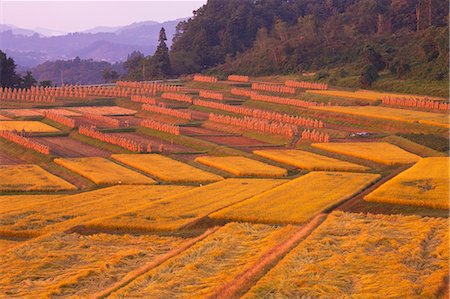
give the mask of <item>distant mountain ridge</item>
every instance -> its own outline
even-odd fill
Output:
[[[165,27],[169,46],[175,31],[176,25],[185,19],[178,19],[160,23],[153,21],[149,21],[139,22],[124,26],[114,27],[109,27],[103,26],[90,29],[83,32],[69,33],[64,35],[52,36],[46,36],[32,30],[23,29],[10,25],[0,25],[0,49],[5,52],[14,59],[21,69],[33,67],[46,61],[72,59],[78,56],[82,59],[91,59],[113,63],[126,60],[128,54],[134,51],[140,51],[147,55],[151,54],[155,51],[158,41],[159,30],[163,27]],[[51,30],[42,28],[42,31],[52,32]]]

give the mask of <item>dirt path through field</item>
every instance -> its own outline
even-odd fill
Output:
[[[404,165],[400,167],[394,171],[390,174],[382,178],[372,185],[355,196],[348,200],[342,203],[342,204],[335,208],[335,210],[339,210],[346,211],[353,206],[358,202],[364,200],[364,197],[379,187],[383,184],[397,175],[402,172],[411,167],[412,167],[413,164],[407,164],[409,165]]]
[[[286,241],[277,245],[264,254],[263,257],[254,264],[244,271],[233,280],[222,287],[214,294],[208,298],[221,299],[239,298],[244,293],[260,278],[268,271],[271,266],[283,257],[303,239],[307,237],[310,233],[324,221],[327,215],[322,213],[317,215],[309,222],[302,226]]]
[[[14,157],[11,156],[7,154],[0,151],[0,165],[12,165],[23,164],[27,163],[23,161],[18,158]]]

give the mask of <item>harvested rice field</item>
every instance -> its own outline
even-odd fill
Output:
[[[332,171],[365,171],[369,169],[367,167],[344,161],[313,153],[299,150],[272,150],[256,150],[252,152],[257,155],[274,161],[304,169],[315,171],[319,170]]]
[[[412,216],[397,216],[356,214],[340,212],[333,212],[324,223],[317,228],[306,240],[302,242],[251,288],[242,298],[320,298],[324,297],[347,298],[440,298],[445,286],[444,280],[449,270],[448,264],[449,254],[448,244],[449,238],[447,219]]]
[[[42,113],[40,109],[0,109],[0,113],[2,113],[12,117],[38,117],[42,116]]]
[[[266,146],[270,144],[254,139],[243,136],[202,136],[198,138],[200,138],[217,144],[230,146],[235,147],[255,147]]]
[[[216,212],[210,215],[211,218],[235,221],[242,221],[256,223],[283,224],[303,224],[317,214],[328,209],[345,200],[362,190],[374,182],[380,176],[375,174],[367,174],[340,172],[312,172],[292,180],[287,183],[250,198],[246,200]]]
[[[17,158],[7,154],[8,153],[0,152],[0,165],[9,165],[24,164],[25,162]]]
[[[83,114],[91,114],[106,115],[110,116],[117,115],[117,116],[124,115],[132,115],[137,113],[137,111],[117,106],[87,106],[83,107],[71,107],[66,109],[77,112]]]
[[[409,205],[413,205],[444,209],[450,209],[449,202],[450,169],[449,165],[450,161],[449,157],[434,157],[430,158],[423,158],[413,166],[406,170],[387,182],[365,197],[366,201]]]
[[[279,167],[274,166],[255,160],[239,156],[214,157],[212,156],[203,156],[195,159],[195,161],[230,173],[239,176],[272,177],[281,177],[287,175],[287,170]]]
[[[312,146],[319,149],[336,153],[355,157],[376,162],[379,163],[388,165],[405,164],[414,163],[420,160],[422,158],[389,143],[383,142],[331,142],[329,143],[313,143]]]
[[[5,121],[0,121],[0,132],[1,130],[12,131],[22,131],[38,133],[44,132],[47,133],[55,132],[59,132],[59,130],[53,127],[39,121],[12,121],[14,120],[8,121],[9,120]]]
[[[37,142],[50,147],[51,153],[57,156],[65,158],[86,157],[94,156],[99,157],[109,157],[111,154],[111,152],[79,141],[69,137],[34,137],[33,140]]]
[[[373,101],[380,100],[385,97],[411,98],[411,97],[423,99],[436,100],[443,100],[443,98],[431,97],[415,95],[406,94],[390,93],[380,92],[365,90],[350,91],[334,90],[306,90],[306,93],[337,97],[351,98],[369,100]]]
[[[106,184],[113,185],[117,184],[132,185],[138,185],[155,184],[157,182],[146,176],[119,165],[107,159],[99,157],[88,157],[84,158],[58,158],[53,161],[64,167],[89,179],[98,185]]]
[[[165,154],[180,153],[185,153],[196,152],[196,150],[192,148],[185,145],[181,145],[176,143],[172,141],[167,141],[160,138],[142,134],[135,132],[125,132],[123,133],[109,133],[113,136],[117,136],[126,138],[142,144],[145,146],[150,145],[152,152],[156,153],[161,152]]]
[[[110,157],[116,160],[131,167],[138,169],[155,177],[165,182],[176,183],[184,182],[185,183],[200,183],[215,182],[223,179],[221,176],[211,173],[202,170],[189,165],[158,154],[144,154],[140,155],[128,154],[115,154]]]
[[[36,165],[22,164],[24,165],[0,165],[0,191],[12,191],[16,192],[27,191],[59,191],[76,190],[76,187],[68,182],[52,174]]]
[[[417,123],[440,127],[449,128],[449,120],[447,114],[419,111],[376,106],[327,106],[319,107],[311,107],[315,109],[360,116],[405,122],[413,123]]]

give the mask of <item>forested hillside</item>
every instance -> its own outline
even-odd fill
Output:
[[[103,83],[107,83],[111,81],[116,80],[124,73],[123,65],[120,63],[112,64],[105,61],[94,61],[91,59],[81,59],[77,56],[75,59],[69,60],[65,60],[49,61],[39,65],[31,69],[33,75],[38,82],[45,80],[49,80],[60,86],[61,82],[71,84],[82,84]]]
[[[346,78],[364,73],[368,81],[366,85],[371,85],[379,76],[384,74],[396,79],[421,80],[444,82],[448,79],[448,2],[443,0],[301,0],[294,1],[280,0],[263,1],[211,0],[195,12],[192,18],[178,24],[170,54],[173,71],[177,74],[198,72],[208,70],[221,74],[238,73],[253,75],[284,74],[306,72],[315,72],[322,70],[315,79],[328,80],[345,84]]]

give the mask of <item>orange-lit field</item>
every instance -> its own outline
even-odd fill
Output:
[[[56,101],[47,103],[0,99],[0,128],[0,291],[0,298],[442,298],[448,293],[448,234],[449,164],[448,153],[438,141],[449,137],[444,113],[377,106],[377,100],[386,93],[375,91],[342,91],[318,82],[294,82],[289,76],[289,88],[281,84],[282,77],[254,78],[235,74],[228,78],[202,75],[159,83],[125,82],[99,87],[60,87]],[[48,153],[35,151],[40,143],[48,147]],[[113,125],[94,128],[98,119]],[[43,118],[43,110],[52,110],[53,118]],[[87,97],[63,96],[74,92]],[[35,90],[37,97],[50,91]],[[169,115],[159,115],[154,111],[163,111]],[[334,105],[326,105],[329,96]]]

